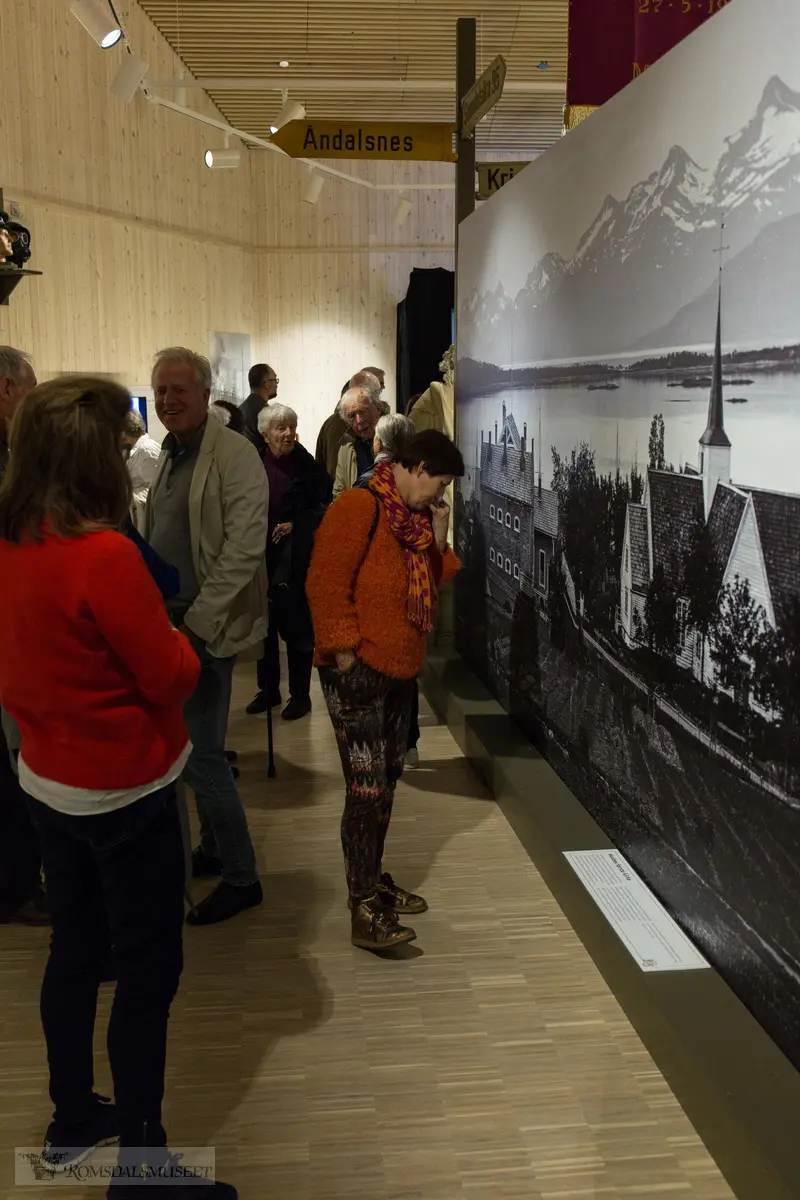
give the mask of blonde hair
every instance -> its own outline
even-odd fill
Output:
[[[35,387],[19,407],[11,424],[9,463],[0,488],[0,538],[15,544],[28,537],[41,542],[46,533],[66,538],[79,536],[93,529],[117,528],[124,521],[131,504],[131,480],[119,446],[131,406],[131,396],[124,388],[105,379],[87,376],[64,376]]]

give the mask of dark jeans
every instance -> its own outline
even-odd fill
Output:
[[[360,660],[348,671],[343,673],[333,666],[319,669],[320,680],[338,744],[346,786],[346,796],[341,832],[349,895],[356,904],[373,895],[381,873],[384,846],[392,811],[396,782],[402,775],[407,747],[410,711],[415,680],[397,680],[383,675]]]
[[[29,797],[31,814],[39,832],[52,922],[52,940],[41,992],[41,1015],[48,1053],[51,1095],[59,1122],[69,1128],[81,1125],[91,1104],[93,1085],[93,1041],[99,981],[113,947],[117,970],[117,984],[106,1041],[122,1131],[138,1128],[142,1121],[160,1122],[164,1085],[168,1016],[182,970],[182,935],[184,915],[184,853],[173,785],[113,812],[83,816],[64,815]]]
[[[32,822],[25,797],[11,763],[10,755],[5,736],[0,725],[0,920],[7,919],[8,915],[27,903],[36,893],[41,884],[41,855],[38,836]]]
[[[279,638],[283,639],[287,647],[290,698],[294,701],[301,703],[309,699],[311,674],[313,665],[314,641],[313,628],[307,602],[304,596],[295,589],[275,588],[270,598],[269,609],[269,632],[264,644],[264,655],[257,665],[257,678],[259,691],[268,692],[280,689],[280,667]]]
[[[412,699],[407,750],[416,749],[420,737],[419,716],[419,689],[418,680],[414,680],[415,684]]]
[[[196,689],[184,706],[184,716],[193,748],[184,773],[185,780],[195,794],[201,830],[201,845],[204,853],[222,860],[222,880],[234,886],[248,886],[258,880],[255,856],[241,799],[225,754],[225,742],[230,707],[234,658],[219,659],[210,655],[204,643],[191,634],[190,641],[200,660],[201,672]]]

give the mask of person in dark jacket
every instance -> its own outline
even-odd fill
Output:
[[[271,402],[277,398],[279,380],[273,368],[267,364],[263,363],[252,366],[248,375],[250,394],[239,407],[244,419],[244,434],[258,451],[263,460],[265,449],[264,442],[258,430],[258,417],[260,412]]]
[[[285,405],[271,404],[259,413],[259,425],[265,445],[264,464],[269,480],[270,494],[267,547],[267,570],[269,581],[269,629],[264,656],[258,664],[258,693],[246,710],[252,715],[281,704],[279,638],[283,639],[287,647],[290,699],[282,714],[284,720],[299,720],[311,712],[310,683],[313,661],[314,635],[305,590],[305,581],[317,527],[331,498],[331,479],[296,438],[297,414]]]
[[[234,432],[241,434],[246,434],[246,425],[242,407],[229,400],[220,399],[212,402],[209,410],[212,415],[219,417],[221,423]]]

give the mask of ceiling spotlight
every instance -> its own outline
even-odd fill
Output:
[[[270,132],[274,135],[285,125],[295,120],[301,120],[305,118],[306,114],[306,110],[301,104],[296,101],[287,100],[274,122],[270,124]]]
[[[404,224],[412,210],[412,205],[410,200],[405,197],[401,197],[398,202],[395,212],[395,222],[399,227]]]
[[[206,166],[211,169],[230,169],[239,167],[241,159],[241,150],[237,148],[230,149],[225,147],[225,149],[207,150],[204,155],[204,161]]]
[[[115,45],[122,38],[122,31],[116,19],[112,15],[109,5],[103,0],[70,0],[69,9],[101,48],[106,49]]]
[[[303,201],[311,205],[316,205],[320,197],[324,182],[323,176],[317,172],[313,172],[310,176],[308,180],[302,196]]]
[[[288,60],[282,59],[284,60],[280,60],[278,64],[281,69],[288,69],[290,65]]]
[[[123,61],[111,86],[111,91],[121,99],[127,105],[132,101],[148,72],[148,64],[141,59],[131,54],[126,54]]]

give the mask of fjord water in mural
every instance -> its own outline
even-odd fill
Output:
[[[457,388],[459,441],[468,469],[459,494],[458,538],[465,565],[457,589],[457,646],[786,1053],[800,1066],[800,7],[795,0],[737,0],[525,171],[464,225],[460,242]]]

